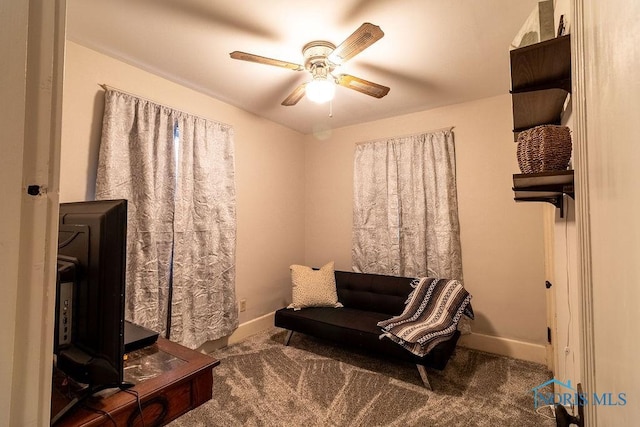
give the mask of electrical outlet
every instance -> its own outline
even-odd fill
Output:
[[[246,299],[241,299],[239,303],[239,308],[240,312],[242,312],[246,311]]]

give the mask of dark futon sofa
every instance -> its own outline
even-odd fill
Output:
[[[343,304],[344,308],[322,307],[310,307],[297,310],[286,307],[275,312],[275,326],[290,330],[284,342],[287,346],[294,331],[353,346],[375,355],[389,356],[409,361],[416,364],[424,385],[431,390],[425,367],[443,370],[454,350],[461,332],[456,331],[450,339],[437,345],[430,353],[423,357],[417,356],[387,338],[380,339],[381,329],[377,323],[402,313],[405,302],[413,288],[411,286],[412,278],[390,276],[339,271],[335,271],[336,286],[338,301]]]

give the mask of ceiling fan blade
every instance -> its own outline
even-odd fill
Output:
[[[380,98],[384,97],[389,92],[390,88],[379,84],[375,83],[353,76],[346,74],[342,74],[337,77],[337,83],[342,86],[349,88],[373,97]]]
[[[297,104],[304,96],[306,92],[305,93],[306,85],[308,83],[304,83],[300,85],[281,103],[281,105],[286,106],[292,106]]]
[[[334,63],[340,65],[367,48],[384,36],[384,32],[377,26],[370,23],[364,23],[344,41],[337,47],[333,51],[329,56],[329,60]]]
[[[238,51],[230,52],[230,58],[240,60],[281,67],[289,69],[296,71],[301,71],[305,68],[301,65],[289,62],[265,57],[253,54]]]

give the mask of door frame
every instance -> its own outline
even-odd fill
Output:
[[[66,0],[28,0],[3,4],[3,12],[0,16],[0,53],[4,56],[1,67],[2,105],[0,126],[3,130],[3,152],[0,158],[0,199],[3,205],[3,215],[0,224],[0,258],[4,295],[0,300],[0,320],[4,326],[0,341],[0,380],[3,384],[0,401],[0,425],[40,426],[50,424],[50,407],[55,289],[59,187],[66,7]]]

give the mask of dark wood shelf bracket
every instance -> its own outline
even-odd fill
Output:
[[[560,216],[564,218],[564,194],[575,199],[574,186],[574,170],[567,170],[563,171],[555,171],[532,174],[513,174],[513,190],[515,194],[514,200],[517,202],[548,202],[560,209]]]

